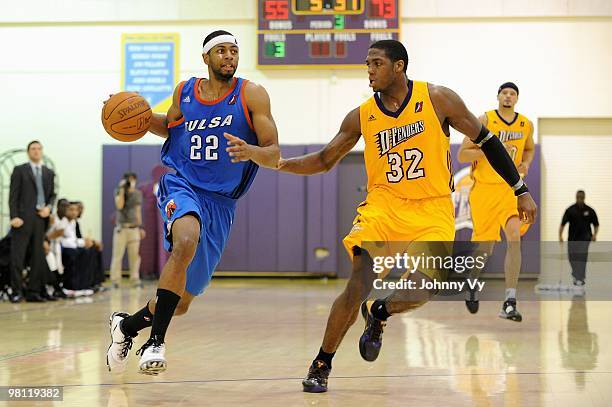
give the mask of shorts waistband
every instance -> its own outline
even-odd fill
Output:
[[[404,201],[415,202],[425,202],[434,200],[449,199],[453,196],[450,193],[442,195],[422,197],[423,198],[412,198],[404,196],[400,196],[395,193],[392,190],[380,187],[375,188],[368,192],[368,196],[372,195],[373,196],[387,194],[396,199]]]
[[[235,208],[237,201],[237,199],[230,198],[219,194],[214,192],[203,190],[197,190],[197,194],[201,197],[204,197],[213,201],[219,204],[227,207],[231,209]]]

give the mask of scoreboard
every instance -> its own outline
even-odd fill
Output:
[[[304,67],[313,68],[358,67],[364,66],[368,47],[373,42],[385,39],[399,39],[400,31],[400,19],[399,0],[257,0],[258,6],[258,68]]]

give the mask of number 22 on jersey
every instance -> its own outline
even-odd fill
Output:
[[[203,142],[207,145],[203,146],[202,136],[195,134],[191,136],[190,160],[202,160],[202,149],[204,149],[204,159],[208,161],[213,160],[218,160],[218,151],[219,141],[217,135],[208,135]]]

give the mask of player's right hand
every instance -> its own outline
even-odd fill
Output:
[[[537,206],[530,193],[528,192],[518,197],[518,211],[520,220],[526,223],[533,224],[535,221],[537,214]]]
[[[10,219],[10,225],[14,228],[16,229],[21,227],[22,226],[24,222],[21,218],[17,217]]]

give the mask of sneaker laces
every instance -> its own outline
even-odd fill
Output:
[[[371,339],[374,341],[379,341],[382,334],[385,326],[386,324],[384,321],[376,319],[372,316],[371,331],[372,332]]]
[[[326,379],[329,369],[326,363],[318,360],[314,362],[313,363],[310,368],[308,374],[308,379],[315,379],[317,380]]]
[[[161,342],[160,342],[154,338],[150,338],[141,348],[137,350],[136,355],[142,355],[146,349],[147,349],[152,346],[154,348],[159,347],[161,346]]]
[[[122,358],[126,358],[128,353],[131,349],[133,345],[133,341],[131,336],[125,336],[125,340],[121,342],[114,342],[116,343],[120,345],[121,345],[121,349],[120,354]]]

